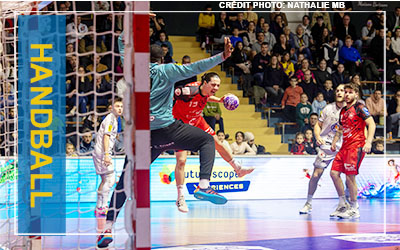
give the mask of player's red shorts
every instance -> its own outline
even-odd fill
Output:
[[[349,148],[345,149],[345,148],[340,149],[333,162],[331,170],[333,170],[344,173],[347,175],[358,175],[359,168],[363,159],[365,155],[365,153],[360,146],[359,148]]]

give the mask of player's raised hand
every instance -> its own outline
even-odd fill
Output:
[[[225,37],[224,41],[225,47],[224,45],[224,50],[223,55],[224,59],[225,59],[231,56],[233,49],[233,47],[231,43],[229,38],[227,37]]]
[[[369,142],[367,141],[364,146],[363,148],[363,152],[368,153],[372,152],[371,151],[372,146],[371,142]]]

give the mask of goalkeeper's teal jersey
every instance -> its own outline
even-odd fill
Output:
[[[172,114],[173,103],[174,85],[178,81],[186,79],[195,75],[200,74],[214,67],[223,61],[223,55],[221,53],[213,57],[201,60],[191,64],[183,65],[177,65],[172,63],[164,64],[150,63],[150,77],[151,81],[150,104],[150,129],[153,130],[164,128],[172,124],[175,120]]]

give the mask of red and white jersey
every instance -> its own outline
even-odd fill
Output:
[[[341,110],[340,115],[339,123],[343,129],[343,143],[342,148],[351,147],[356,148],[364,146],[366,138],[365,135],[365,130],[366,124],[365,120],[370,117],[369,111],[368,110],[363,103],[358,102],[349,108],[346,106]]]
[[[206,105],[209,96],[203,96],[200,90],[201,82],[194,82],[185,85],[184,87],[180,87],[175,89],[175,93],[174,97],[176,101],[173,108],[173,115],[175,119],[181,120],[185,123],[195,126],[198,120],[202,115],[203,110]]]
[[[319,120],[322,124],[320,135],[322,139],[327,143],[321,146],[320,148],[328,150],[330,150],[331,146],[331,144],[337,131],[339,127],[339,115],[341,110],[342,109],[337,106],[335,102],[329,104],[321,111],[320,115]],[[338,142],[336,144],[336,149],[340,149],[342,145],[342,138],[340,138]]]

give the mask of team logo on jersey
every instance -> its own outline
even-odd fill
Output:
[[[111,123],[108,128],[108,132],[111,132],[113,127],[112,127]]]
[[[365,115],[370,116],[370,114],[367,108],[365,107],[362,108],[362,109],[365,114]]]
[[[331,127],[331,131],[335,132],[336,133],[339,129],[339,125],[337,121],[336,123],[334,123]]]
[[[176,88],[178,89],[175,89],[175,94],[176,96],[180,96],[182,92],[180,88]]]

